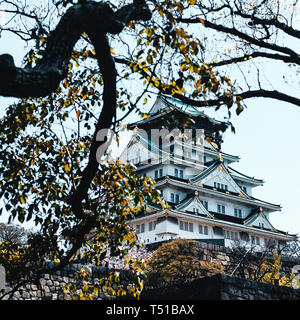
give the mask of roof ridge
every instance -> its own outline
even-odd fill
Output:
[[[233,171],[241,175],[242,176],[247,178],[250,179],[258,181],[262,181],[263,183],[263,179],[258,179],[253,177],[247,176],[248,175],[242,173],[235,169],[234,169],[228,165],[228,167],[227,165],[228,169]]]

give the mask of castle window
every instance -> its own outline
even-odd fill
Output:
[[[203,231],[204,229],[204,234],[207,235],[208,235],[208,227],[206,226],[204,226]]]
[[[190,232],[193,232],[193,223],[183,222],[185,221],[179,221],[179,229],[182,230]]]
[[[206,226],[199,225],[199,233],[202,234],[208,235],[208,227]]]
[[[189,226],[188,222],[184,222],[184,230],[187,231],[189,230],[188,224]]]
[[[159,177],[162,177],[163,175],[163,169],[159,169]]]
[[[153,222],[151,222],[153,221],[149,222],[149,231],[152,231],[153,229]]]
[[[224,235],[225,239],[233,240],[237,240],[239,239],[238,232],[236,232],[225,230]]]
[[[184,225],[183,221],[180,221],[179,226],[180,230],[184,230]]]
[[[199,213],[199,209],[197,208],[193,208],[193,212],[195,213]]]
[[[171,202],[174,202],[175,201],[175,197],[174,193],[171,193]]]
[[[218,213],[222,213],[225,214],[225,206],[223,205],[218,204],[217,207],[217,211]]]
[[[251,243],[253,244],[260,245],[260,238],[255,236],[251,236]]]
[[[234,216],[237,217],[242,218],[242,210],[238,208],[234,208]]]
[[[208,210],[208,202],[204,200],[200,200],[203,206]]]
[[[176,194],[176,195],[173,193],[171,193],[171,202],[179,203],[179,194]]]
[[[155,230],[156,226],[156,221],[153,221],[149,222],[149,231]]]
[[[180,178],[183,178],[183,170],[180,170]]]
[[[178,169],[176,168],[175,167],[174,172],[175,177],[178,177]]]

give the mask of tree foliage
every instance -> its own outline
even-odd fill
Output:
[[[29,236],[31,232],[22,227],[20,227],[16,225],[9,225],[4,223],[0,223],[0,242],[6,241],[8,242],[20,244],[22,243],[26,243],[28,235]]]
[[[174,286],[190,282],[204,275],[220,273],[224,273],[223,266],[217,263],[208,263],[200,259],[196,241],[185,239],[176,239],[170,242],[163,243],[153,254],[147,263],[148,268],[149,268],[147,284],[153,286]]]
[[[255,280],[254,281],[276,285],[291,287],[295,285],[299,287],[299,283],[295,283],[296,279],[294,273],[290,270],[284,268],[280,252],[282,252],[285,257],[295,257],[293,252],[288,255],[288,251],[279,251],[274,247],[269,245],[263,250],[257,251],[254,246],[246,247],[237,243],[227,252],[230,260],[226,267],[225,272],[231,275],[245,279]]]

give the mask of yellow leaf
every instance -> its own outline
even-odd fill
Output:
[[[26,202],[25,198],[22,196],[20,198],[20,202],[23,204],[27,203]]]
[[[151,55],[149,53],[146,59],[149,64],[152,64],[153,63],[153,59]]]
[[[64,167],[65,172],[68,173],[71,171],[71,168],[67,163]]]

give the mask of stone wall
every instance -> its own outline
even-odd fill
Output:
[[[294,293],[299,298],[299,289],[296,294],[292,289],[284,287],[271,286],[247,280],[221,275],[196,280],[186,289],[182,288],[179,294],[176,290],[168,293],[163,290],[159,290],[161,300],[164,295],[170,299],[184,299],[189,296],[189,299],[222,299],[268,299],[272,297],[272,299],[294,299]],[[46,274],[40,279],[38,284],[34,284],[28,285],[22,290],[17,291],[12,298],[15,300],[60,300],[71,299],[70,295],[64,292],[63,287],[70,283],[75,271],[79,269],[80,265],[74,265],[70,267],[51,275]],[[199,242],[198,245],[198,255],[199,259],[212,263],[218,263],[226,267],[230,260],[226,247]],[[123,262],[117,258],[106,258],[101,268],[93,268],[93,275],[98,278],[105,276],[111,271],[116,270],[122,270],[126,272]],[[288,258],[282,258],[283,268],[286,272],[290,272],[292,267],[300,263],[299,260]],[[154,249],[150,250],[132,251],[131,256],[138,258],[148,259],[151,255]],[[149,290],[143,297],[159,298],[157,290],[153,291]],[[109,297],[101,295],[96,299],[108,299]],[[187,289],[190,293],[186,292]]]
[[[71,295],[67,292],[63,292],[65,287],[72,282],[75,272],[79,270],[83,266],[74,264],[74,265],[65,268],[64,270],[55,272],[54,274],[45,274],[39,279],[38,283],[32,284],[28,284],[20,289],[14,293],[10,300],[68,300],[72,299]],[[95,279],[107,276],[111,270],[104,267],[98,268],[92,268]],[[111,298],[99,293],[99,296],[93,298],[99,300],[105,299],[109,299]],[[6,291],[8,291],[12,288],[8,282],[6,285]]]
[[[221,274],[215,275],[215,276],[198,279],[187,285],[183,285],[175,289],[166,288],[161,290],[146,290],[142,293],[141,300],[154,300],[152,299],[161,300],[300,300],[300,289],[296,289],[280,286],[275,286],[268,284],[259,283],[251,280],[241,279]]]

